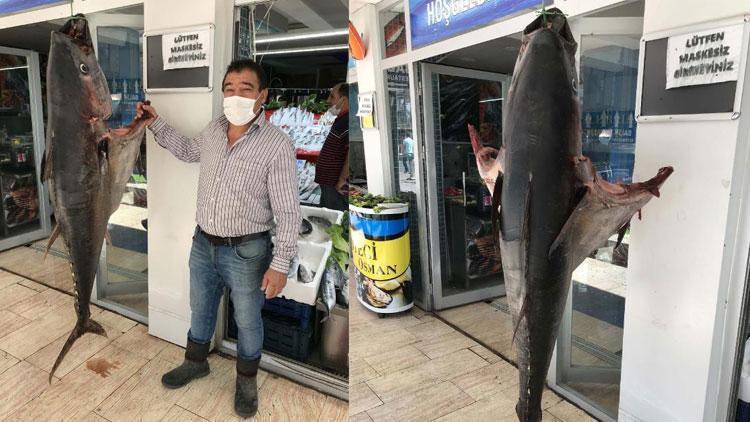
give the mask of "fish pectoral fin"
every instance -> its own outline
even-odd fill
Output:
[[[59,223],[57,223],[54,228],[47,243],[43,260],[45,260],[48,253],[61,231],[61,227]]]
[[[482,179],[492,195],[494,196],[495,185],[497,178],[501,178],[504,172],[503,166],[505,153],[505,147],[498,149],[482,145],[479,134],[473,126],[469,124],[468,129],[472,147],[475,157],[479,173]]]
[[[662,168],[655,177],[645,182],[629,184],[612,184],[600,178],[594,171],[590,161],[583,156],[580,164],[592,167],[586,171],[591,176],[588,180],[584,179],[579,201],[550,248],[548,257],[552,257],[555,253],[564,253],[571,264],[571,270],[577,267],[592,252],[606,243],[609,238],[628,224],[633,215],[653,197],[658,195],[658,189],[673,171],[671,167]]]
[[[42,178],[42,182],[49,180],[51,177],[51,171],[52,171],[50,163],[48,163],[47,158],[48,150],[45,150],[45,151],[42,157],[40,173]]]

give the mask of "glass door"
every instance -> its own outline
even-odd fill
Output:
[[[504,75],[432,64],[422,63],[422,82],[424,126],[424,144],[426,156],[428,215],[432,264],[434,309],[442,309],[499,296],[505,293],[500,255],[495,245],[491,228],[491,197],[478,172],[468,133],[469,123],[478,129],[484,145],[497,147],[501,145],[503,103],[508,77]]]
[[[618,414],[620,377],[623,348],[623,323],[627,287],[626,282],[629,240],[629,232],[619,247],[615,248],[617,234],[598,249],[575,270],[558,338],[554,388],[601,420],[615,421]],[[579,63],[583,154],[591,159],[599,175],[607,181],[632,183],[636,135],[635,104],[642,19],[618,20],[591,18],[581,20],[573,29],[579,33]],[[588,29],[582,35],[581,27]]]
[[[50,206],[47,192],[40,179],[41,165],[45,142],[44,137],[44,123],[39,60],[38,54],[34,52],[0,47],[0,250],[8,249],[47,237],[50,232]]]

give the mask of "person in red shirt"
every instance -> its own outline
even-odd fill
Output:
[[[316,171],[315,182],[321,186],[321,198],[320,205],[326,208],[344,211],[348,209],[348,195],[346,187],[349,174],[348,156],[349,144],[348,132],[349,124],[348,83],[339,83],[333,87],[327,100],[331,107],[331,111],[337,116],[325,141],[316,164]]]

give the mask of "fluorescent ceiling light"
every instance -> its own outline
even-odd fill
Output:
[[[26,65],[23,66],[19,66],[11,67],[0,68],[0,71],[14,70],[17,69],[25,69],[29,67]]]
[[[348,35],[348,29],[337,29],[328,31],[312,32],[296,34],[293,33],[289,34],[274,36],[262,36],[256,37],[255,43],[258,44],[294,41],[310,39],[323,38]]]
[[[345,45],[326,46],[322,46],[303,48],[294,48],[288,49],[272,50],[261,52],[256,52],[256,55],[260,56],[269,55],[296,54],[303,53],[318,52],[327,51],[344,50],[348,49],[348,45],[344,44]]]
[[[491,102],[502,101],[505,99],[503,98],[494,98],[492,99],[480,100],[479,103],[486,103]]]

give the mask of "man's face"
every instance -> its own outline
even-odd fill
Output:
[[[231,72],[226,75],[223,86],[223,91],[224,97],[239,96],[256,100],[254,111],[257,113],[266,100],[268,93],[267,89],[259,90],[260,84],[257,75],[252,70],[243,70],[239,72]]]
[[[339,104],[341,100],[341,98],[338,94],[338,90],[336,89],[332,89],[327,99],[327,102],[329,106],[333,106]]]

